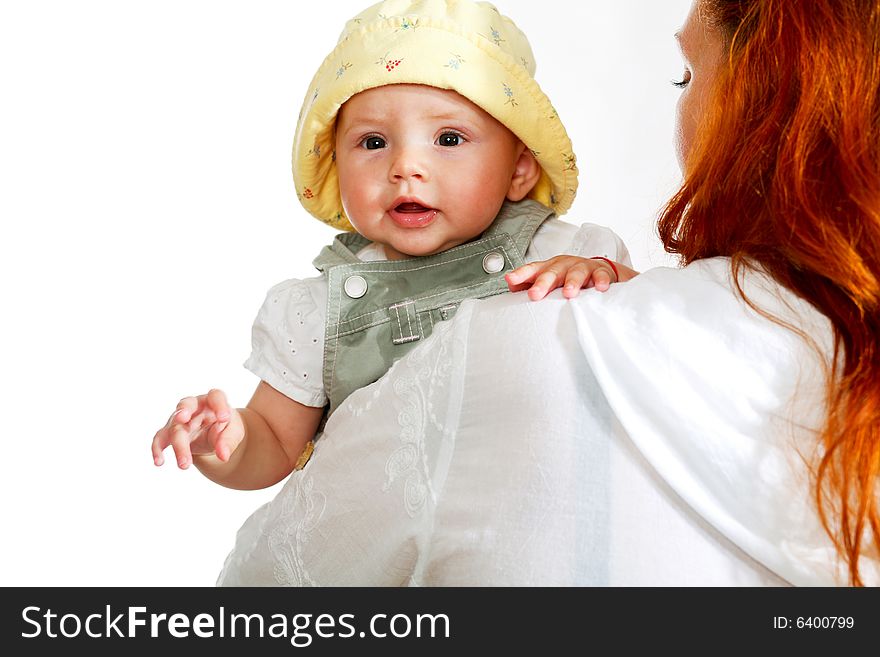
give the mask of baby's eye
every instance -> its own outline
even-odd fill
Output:
[[[460,145],[465,140],[462,136],[453,132],[446,132],[440,135],[436,143],[441,146],[451,147]]]
[[[386,146],[386,142],[383,138],[376,136],[368,136],[362,140],[360,145],[369,150],[372,150],[384,148]]]

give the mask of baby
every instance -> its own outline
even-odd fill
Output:
[[[233,410],[220,390],[183,399],[151,444],[155,464],[163,465],[163,452],[170,444],[182,469],[193,463],[206,477],[231,488],[252,489],[273,485],[306,463],[324,418],[338,409],[350,393],[379,379],[397,359],[430,335],[435,324],[453,317],[460,302],[528,288],[533,299],[564,283],[566,297],[594,284],[599,290],[633,275],[624,243],[608,229],[587,223],[579,228],[554,218],[569,209],[577,188],[577,171],[571,142],[552,105],[533,78],[534,60],[528,41],[515,25],[487,2],[390,0],[371,7],[347,23],[338,43],[314,76],[301,111],[294,142],[293,171],[299,200],[313,216],[344,231],[314,259],[320,277],[282,282],[270,290],[253,326],[253,353],[244,365],[261,379],[247,407]]]

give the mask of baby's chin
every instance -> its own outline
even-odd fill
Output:
[[[435,255],[471,240],[459,240],[438,244],[436,240],[408,240],[393,244],[384,244],[386,256],[389,260],[396,260]]]

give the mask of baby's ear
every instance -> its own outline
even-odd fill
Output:
[[[506,198],[511,201],[519,201],[526,197],[541,177],[541,168],[531,150],[526,147],[521,141],[518,147],[519,153]]]

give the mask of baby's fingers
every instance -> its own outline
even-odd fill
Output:
[[[176,424],[169,428],[170,438],[170,444],[175,454],[179,468],[184,469],[188,468],[192,461],[192,457],[190,447],[190,434],[188,430],[184,425]]]
[[[151,446],[151,450],[155,466],[160,466],[164,464],[164,457],[163,452],[170,442],[170,431],[168,425],[167,425],[155,433]]]
[[[164,450],[170,445],[174,450],[178,465],[182,469],[186,469],[192,461],[189,445],[189,433],[184,425],[176,424],[165,427],[157,432],[152,443],[152,453],[155,465],[160,466],[164,464]]]
[[[560,286],[560,278],[559,273],[554,270],[550,269],[539,274],[528,291],[528,295],[531,300],[538,300],[542,299],[551,291]]]
[[[179,467],[186,469],[192,461],[192,449],[190,445],[192,438],[201,432],[203,426],[214,421],[215,412],[208,404],[208,395],[203,395],[196,397],[192,396],[181,399],[177,405],[176,409],[168,419],[164,427],[155,434],[151,448],[154,462],[158,467],[164,464],[164,450],[171,445],[175,453]],[[214,405],[220,407],[225,406],[225,397],[221,392],[218,398],[215,394]]]
[[[593,271],[591,279],[593,286],[599,291],[603,292],[608,290],[613,281],[611,273],[605,267],[601,267]]]
[[[224,392],[218,389],[211,389],[206,397],[206,406],[212,411],[217,422],[224,423],[230,419],[231,415],[231,410]]]
[[[581,266],[575,266],[568,270],[565,276],[565,280],[563,290],[563,296],[566,298],[573,298],[579,295],[579,291],[584,287],[590,273]]]
[[[199,409],[200,403],[200,398],[191,396],[181,399],[178,403],[176,409],[169,419],[168,426],[175,424],[184,424],[190,421]]]
[[[164,464],[164,450],[171,444],[175,426],[180,426],[182,422],[181,417],[186,410],[186,415],[191,415],[191,411],[188,410],[189,401],[187,401],[195,398],[187,398],[180,401],[177,408],[169,417],[165,425],[155,433],[151,446],[151,451],[155,465],[160,466]]]
[[[232,450],[230,446],[223,438],[223,434],[229,423],[225,421],[218,421],[211,426],[208,432],[208,440],[213,449],[214,453],[220,460],[224,462],[228,461]]]
[[[528,288],[531,282],[541,269],[543,262],[533,262],[522,266],[509,272],[505,275],[505,279],[511,292],[517,292]]]

